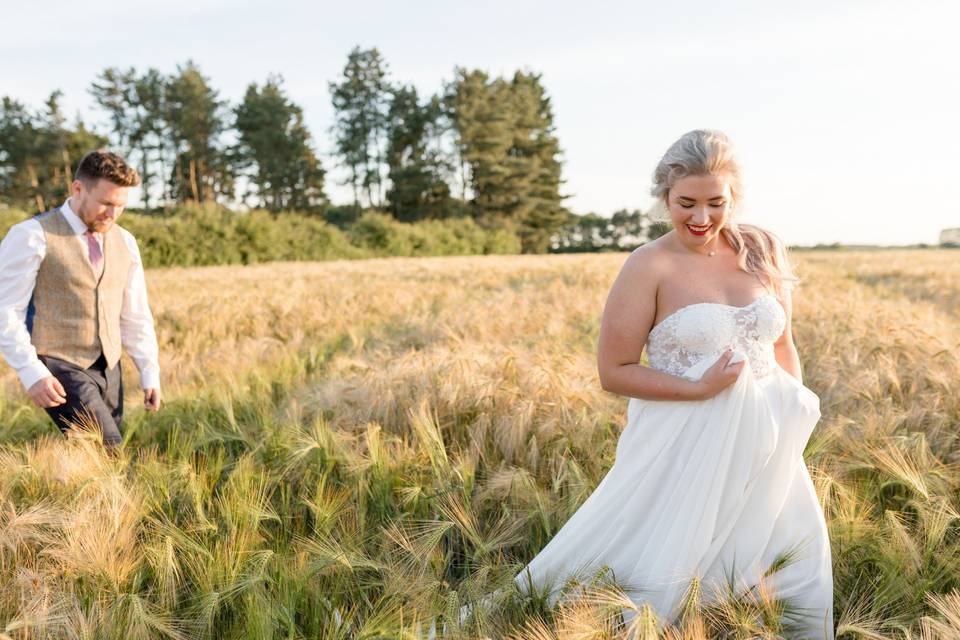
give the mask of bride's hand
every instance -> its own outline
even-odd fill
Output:
[[[733,355],[733,350],[728,348],[723,353],[716,363],[706,370],[699,382],[702,392],[702,399],[708,399],[713,397],[736,381],[744,365],[745,360],[729,363]]]

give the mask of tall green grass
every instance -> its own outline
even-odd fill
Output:
[[[566,588],[571,597],[550,608],[544,593],[521,594],[511,587],[513,575],[540,550],[592,491],[611,464],[626,402],[599,389],[593,355],[603,299],[624,255],[387,260],[154,270],[147,275],[161,342],[166,404],[160,414],[143,413],[136,388],[129,388],[124,446],[116,457],[106,456],[91,434],[62,440],[42,412],[28,405],[9,370],[0,377],[0,595],[0,632],[12,638],[292,638],[423,637],[431,620],[449,637],[572,638],[677,638],[790,637],[787,603],[766,592],[708,601],[693,580],[683,619],[669,626],[602,576]],[[956,305],[960,268],[937,251],[873,256],[841,253],[803,257],[793,319],[807,386],[820,394],[824,416],[805,453],[829,526],[834,562],[835,608],[840,638],[954,638],[960,629],[960,537],[958,452],[960,311]],[[457,611],[488,593],[497,596],[461,627]],[[919,276],[940,281],[917,291],[901,284]],[[623,608],[638,613],[629,626],[619,619]]]

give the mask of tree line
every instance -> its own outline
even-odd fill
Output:
[[[123,154],[142,173],[143,210],[158,212],[182,205],[214,203],[279,212],[294,211],[319,215],[340,226],[353,222],[367,209],[379,210],[404,223],[467,216],[483,228],[514,233],[525,251],[578,250],[585,242],[577,227],[592,226],[592,238],[603,225],[571,213],[563,204],[561,149],[554,125],[551,100],[538,73],[517,70],[511,77],[493,77],[484,71],[457,68],[438,94],[421,97],[414,86],[396,81],[379,50],[353,48],[338,78],[328,83],[335,119],[330,131],[335,161],[344,171],[353,199],[349,205],[333,206],[325,194],[326,171],[315,150],[315,141],[305,123],[302,108],[289,97],[280,74],[249,84],[239,104],[228,103],[194,62],[188,61],[168,75],[156,69],[106,68],[93,80],[88,92],[108,124],[105,132],[92,131],[79,118],[69,125],[61,110],[59,91],[37,110],[6,96],[0,108],[0,192],[5,203],[43,210],[58,203],[68,192],[73,167],[84,151],[108,144]]]
[[[139,169],[143,183],[143,209],[153,211],[181,204],[219,202],[261,207],[275,211],[291,209],[315,210],[326,202],[323,190],[324,171],[312,147],[311,136],[303,121],[302,110],[285,95],[280,76],[268,78],[264,85],[250,84],[241,103],[233,107],[222,99],[195,63],[187,62],[168,75],[153,68],[141,73],[134,69],[107,68],[95,78],[88,91],[107,121],[107,133],[92,133],[79,118],[74,126],[67,125],[59,107],[60,92],[55,92],[42,110],[34,110],[10,97],[4,97],[0,111],[0,185],[7,203],[30,203],[40,210],[66,195],[72,173],[61,170],[76,164],[84,151],[109,144]]]

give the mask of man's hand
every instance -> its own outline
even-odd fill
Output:
[[[64,404],[66,400],[66,393],[61,383],[53,376],[47,376],[39,380],[32,385],[28,391],[28,394],[31,399],[38,407],[47,408],[58,406]]]
[[[158,412],[161,402],[161,393],[159,388],[150,388],[144,390],[144,407],[149,411]]]

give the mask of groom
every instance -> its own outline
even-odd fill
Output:
[[[32,402],[45,409],[63,434],[76,425],[94,424],[102,433],[103,442],[110,448],[120,443],[123,400],[120,360],[121,344],[138,367],[146,409],[157,412],[161,402],[157,341],[147,297],[143,267],[135,237],[114,223],[126,205],[129,188],[140,184],[139,174],[115,153],[99,149],[84,156],[77,169],[68,199],[62,206],[12,226],[0,244],[0,350],[8,364],[15,369]]]

